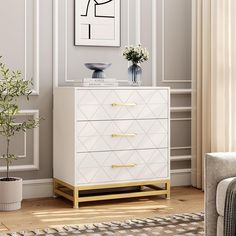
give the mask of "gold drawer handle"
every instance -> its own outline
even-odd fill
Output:
[[[120,106],[126,106],[130,107],[138,105],[135,103],[113,103],[111,104],[113,107]]]
[[[112,165],[112,168],[132,168],[137,166],[137,164],[123,164],[119,165]]]
[[[118,137],[134,137],[137,135],[133,133],[129,133],[131,134],[112,134],[112,137],[115,137],[113,138]]]

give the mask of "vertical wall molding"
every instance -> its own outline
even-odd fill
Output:
[[[164,83],[190,83],[193,81],[189,80],[172,80],[166,79],[165,72],[165,0],[161,0],[161,20],[162,18],[161,27],[161,49],[162,47],[161,55],[162,59],[161,72],[161,82]],[[152,39],[155,43],[157,38],[156,36],[157,32],[156,28],[157,26],[156,22],[157,22],[156,14],[157,16],[156,7],[156,0],[152,0],[152,25],[153,25],[152,30],[153,34],[152,35]],[[153,57],[153,64],[155,65],[157,64],[156,47],[154,44],[153,47],[152,51]],[[154,68],[152,74],[152,82],[154,86],[157,84],[156,72]],[[152,66],[155,68],[156,68],[156,66]]]
[[[136,34],[135,37],[136,43],[135,41],[136,45],[137,45],[141,43],[141,0],[136,0],[136,25],[135,29],[136,27],[135,34]]]
[[[157,48],[156,44],[157,40],[157,0],[152,0],[152,86],[156,86],[157,84]],[[161,43],[162,47],[161,52],[162,63],[161,68],[161,82],[164,83],[190,83],[193,81],[189,80],[170,80],[165,78],[165,0],[161,0],[161,13],[162,11],[161,20],[162,18],[161,27]]]
[[[130,0],[128,0],[127,3],[127,9],[128,15],[127,30],[127,41],[129,45],[130,43],[130,18],[129,14],[130,10]],[[127,67],[131,66],[130,65],[130,63],[128,60],[127,62]],[[121,31],[122,33],[122,30]]]
[[[34,29],[34,65],[34,76],[33,74],[34,82],[34,89],[33,93],[35,93],[35,95],[39,95],[39,25],[40,27],[39,20],[39,15],[40,7],[39,0],[35,0],[34,5],[34,20],[36,28],[35,26]]]
[[[157,86],[157,54],[156,56],[157,50],[157,45],[156,47],[157,41],[157,2],[156,0],[152,0],[152,86]]]
[[[39,170],[39,128],[35,128],[33,131],[33,148],[33,162],[32,164],[20,165],[12,165],[10,171],[26,171]],[[39,118],[39,110],[22,110],[20,111],[19,112],[19,116],[33,116],[35,120]],[[24,139],[24,144],[25,154],[19,156],[19,158],[27,158],[26,148],[27,148],[26,138],[26,134],[25,132]],[[6,168],[2,166],[0,168],[0,172],[5,172],[6,170]]]
[[[59,17],[58,8],[58,0],[53,0],[53,89],[57,87],[58,87],[59,69],[59,55],[58,50],[59,44],[58,40],[59,28],[58,21]]]
[[[161,26],[161,30],[162,34],[161,38],[162,36],[161,45],[162,45],[161,50],[162,50],[161,52],[162,58],[161,62],[162,60],[161,71],[161,81],[164,82],[165,80],[165,1],[163,0],[161,2],[162,9],[161,7],[162,11],[160,12],[162,12],[161,19],[162,19]]]
[[[22,158],[26,158],[27,156],[27,136],[26,132],[23,132],[23,137],[24,141],[23,139],[24,143],[23,145],[24,153],[17,156],[17,158],[22,159]]]
[[[33,19],[32,19],[34,23],[33,36],[33,76],[32,74],[33,82],[33,86],[31,95],[39,95],[39,9],[39,0],[24,0],[24,31],[25,29],[24,36],[24,70],[25,78],[27,75],[27,68],[28,70],[27,57],[28,48],[27,37],[28,33],[27,29],[27,25],[28,18],[27,20],[28,13],[27,15],[28,9],[27,4],[29,1],[33,1]]]
[[[28,52],[27,47],[27,32],[28,34],[27,29],[27,0],[24,0],[24,74],[26,78],[27,74],[27,50]]]
[[[65,14],[65,20],[64,24],[65,30],[65,43],[64,47],[65,53],[65,72],[64,76],[65,78],[65,82],[69,83],[72,82],[72,83],[76,80],[72,79],[68,79],[68,0],[64,1],[65,5],[64,4]]]

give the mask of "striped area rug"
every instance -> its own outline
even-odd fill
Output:
[[[0,234],[0,236],[37,236],[56,236],[79,235],[90,236],[88,235],[99,236],[106,236],[110,235],[125,236],[131,236],[135,235],[144,236],[156,235],[163,236],[181,236],[204,235],[204,213],[193,213],[191,214],[179,214],[163,217],[156,217],[141,219],[135,219],[123,221],[122,222],[118,221],[80,226],[81,225],[67,226],[58,228],[38,229],[30,231],[15,232],[4,234]]]

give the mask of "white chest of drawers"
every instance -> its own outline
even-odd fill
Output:
[[[169,125],[169,99],[169,88],[157,87],[129,87],[107,88],[76,88],[56,88],[54,92],[54,159],[53,163],[54,177],[54,191],[56,195],[61,195],[73,201],[76,209],[79,202],[117,198],[121,198],[143,196],[149,196],[159,194],[163,194],[169,197],[170,191]],[[153,191],[145,191],[84,197],[80,196],[80,191],[89,190],[136,186],[148,186],[153,186]],[[152,185],[164,184],[164,189],[158,190]],[[73,190],[72,196],[67,192],[67,188]]]

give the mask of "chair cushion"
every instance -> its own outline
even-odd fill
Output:
[[[220,216],[224,216],[225,200],[226,196],[226,192],[228,187],[231,182],[235,177],[231,177],[233,178],[228,178],[223,180],[219,183],[217,187],[216,200],[216,207],[217,211]]]

